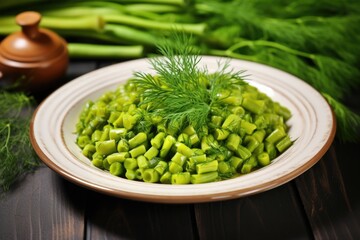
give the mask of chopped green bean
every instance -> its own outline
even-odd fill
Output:
[[[129,153],[127,152],[116,152],[118,153],[113,153],[109,155],[106,157],[107,161],[111,164],[115,162],[121,162],[121,163],[125,161],[125,159],[129,157]]]
[[[123,126],[128,130],[130,130],[134,127],[137,122],[137,117],[132,115],[131,114],[126,112],[127,113],[124,113],[122,117],[123,119]]]
[[[107,160],[106,158],[104,159],[103,160],[103,169],[108,170],[110,170],[110,164]]]
[[[234,167],[235,170],[240,169],[241,165],[242,167],[243,159],[240,158],[235,156],[232,156],[229,161],[232,167]]]
[[[128,152],[130,148],[129,147],[127,140],[123,139],[121,139],[118,143],[117,147],[117,151],[120,152]]]
[[[169,163],[169,170],[172,174],[175,173],[181,172],[183,171],[183,167],[179,164],[175,162],[171,161]]]
[[[226,173],[231,172],[231,168],[228,162],[222,161],[223,162],[219,162],[218,165],[218,169],[219,173],[223,173],[222,174]]]
[[[231,133],[226,141],[226,147],[230,150],[235,152],[240,144],[241,144],[242,141],[240,136],[234,133]]]
[[[145,153],[146,152],[146,148],[144,144],[141,145],[136,147],[130,150],[129,152],[132,158],[136,158],[136,157],[141,155]]]
[[[210,172],[202,174],[192,174],[190,179],[191,183],[196,184],[211,182],[217,180],[218,176],[218,172],[216,171],[212,172]]]
[[[186,161],[187,159],[187,157],[182,154],[178,152],[177,151],[171,159],[172,162],[176,162],[178,164],[182,167]]]
[[[198,174],[202,174],[204,173],[216,171],[218,168],[218,164],[220,163],[216,160],[213,160],[213,161],[196,164],[196,171]]]
[[[288,135],[287,135],[279,141],[276,145],[276,147],[280,153],[284,152],[286,149],[290,147],[293,143]]]
[[[91,159],[93,160],[91,161],[93,165],[101,169],[103,169],[103,159],[97,158],[93,158],[95,159]]]
[[[159,149],[160,149],[163,144],[165,137],[165,132],[160,132],[152,139],[151,140],[151,145],[156,148]]]
[[[91,137],[91,141],[94,143],[100,140],[102,133],[102,131],[100,130],[96,130],[92,133]]]
[[[215,125],[216,127],[220,127],[223,121],[223,118],[220,116],[213,115],[211,118],[211,123]]]
[[[260,130],[256,130],[252,135],[257,141],[261,143],[261,141],[262,143],[266,135],[266,131],[262,129]]]
[[[119,141],[120,139],[125,138],[126,134],[127,134],[127,130],[124,128],[113,128],[115,129],[110,129],[109,132],[109,137],[110,139],[114,139],[115,141]]]
[[[245,114],[245,109],[243,107],[239,106],[235,106],[231,108],[231,111],[232,113],[237,115],[241,117]]]
[[[190,157],[194,155],[194,153],[191,148],[190,148],[183,143],[177,143],[176,146],[176,151],[182,154],[187,157]]]
[[[190,183],[190,181],[191,177],[189,172],[181,172],[179,173],[175,173],[171,175],[171,184],[186,184]]]
[[[238,129],[242,120],[239,116],[234,114],[230,114],[225,120],[222,125],[223,130],[224,129],[228,129],[232,132],[233,132],[237,129]]]
[[[96,151],[101,154],[104,155],[108,155],[116,152],[116,144],[115,140],[109,140],[105,141],[99,141],[95,143]]]
[[[216,140],[224,140],[229,136],[230,132],[228,130],[222,129],[217,128],[216,130],[215,128],[214,136]]]
[[[252,155],[251,151],[250,151],[245,147],[241,145],[239,145],[236,151],[236,153],[239,157],[243,159],[247,159]]]
[[[260,144],[260,142],[254,137],[249,135],[245,137],[244,144],[246,144],[246,148],[251,152],[253,152]]]
[[[148,168],[149,166],[149,162],[147,158],[143,155],[141,155],[137,157],[137,164],[139,168]]]
[[[245,109],[253,113],[257,114],[261,114],[265,109],[265,101],[263,100],[258,100],[246,97],[243,100],[242,105]]]
[[[199,136],[196,134],[194,134],[190,136],[190,145],[193,146],[197,145],[200,141]]]
[[[123,128],[124,126],[123,122],[124,116],[124,112],[121,112],[117,119],[114,121],[113,122],[113,126],[116,128]]]
[[[263,152],[264,152],[265,148],[265,145],[262,141],[254,150],[252,153],[252,154],[257,155]]]
[[[153,146],[149,148],[144,154],[144,155],[147,159],[151,159],[157,156],[159,152],[159,150],[155,147]]]
[[[138,180],[143,180],[143,175],[144,169],[143,168],[139,168],[135,170],[135,178]]]
[[[256,125],[245,120],[241,120],[241,122],[240,127],[245,130],[246,134],[252,134],[257,127]]]
[[[82,153],[83,155],[89,158],[96,152],[96,149],[94,145],[92,144],[88,144],[83,148]]]
[[[270,164],[270,158],[268,153],[267,152],[264,152],[260,153],[258,156],[257,154],[257,159],[259,163],[261,166],[265,166],[269,164]]]
[[[166,171],[168,167],[168,163],[164,161],[160,160],[156,166],[153,168],[161,175],[163,175],[165,171]]]
[[[125,177],[130,180],[134,180],[136,177],[136,171],[130,169],[126,169]]]
[[[105,141],[110,139],[109,137],[110,127],[111,126],[107,125],[105,126],[104,127],[102,133],[100,137],[100,140],[98,141]]]
[[[202,154],[200,155],[195,155],[191,157],[190,156],[190,160],[197,164],[198,163],[205,162],[207,160],[207,156],[206,154]]]
[[[155,168],[160,161],[162,161],[162,159],[158,157],[155,157],[149,160],[149,168]]]
[[[161,183],[166,184],[171,184],[171,179],[172,173],[168,171],[166,172],[161,176],[160,181]]]
[[[256,157],[252,156],[250,158],[245,161],[241,169],[241,173],[245,174],[250,172],[253,168],[257,166],[258,163]]]
[[[190,136],[196,134],[196,132],[193,126],[192,125],[188,125],[182,132]]]
[[[208,152],[211,148],[212,150],[212,146],[209,144],[208,140],[209,136],[204,136],[201,140],[201,148],[204,152]]]
[[[84,148],[86,145],[91,143],[91,140],[89,136],[87,135],[81,135],[83,136],[79,136],[77,139],[77,144],[82,148]]]
[[[130,149],[132,149],[144,143],[147,139],[147,134],[143,132],[141,132],[139,133],[130,139],[128,141]]]
[[[108,121],[108,123],[112,124],[117,120],[121,113],[122,112],[114,111],[110,113],[110,116],[107,121]]]
[[[144,170],[143,174],[143,178],[144,182],[148,182],[153,183],[158,182],[160,179],[159,173],[154,169],[147,169],[145,170]]]
[[[127,158],[123,161],[125,162],[123,163],[126,170],[134,170],[138,167],[137,160],[134,158]]]
[[[123,166],[120,162],[115,162],[111,164],[109,170],[112,175],[119,176],[123,174],[125,170]]]
[[[161,150],[160,151],[160,157],[165,158],[171,149],[171,147],[172,147],[174,143],[175,145],[176,140],[173,136],[169,135],[167,135],[164,141],[164,145],[163,143]]]
[[[284,130],[280,128],[277,128],[266,137],[265,141],[270,143],[275,144],[281,139],[286,136],[286,134]]]
[[[186,144],[185,145],[190,147],[191,146],[189,134],[188,136],[186,133],[183,133],[179,134],[179,135],[177,139],[177,142],[182,143]]]
[[[269,154],[270,160],[274,159],[277,155],[277,151],[275,145],[271,143],[267,142],[264,143],[266,152]]]

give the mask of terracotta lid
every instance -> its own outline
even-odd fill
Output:
[[[64,44],[63,40],[55,33],[49,30],[39,28],[39,24],[41,20],[41,15],[36,12],[29,11],[27,12],[23,12],[16,16],[16,22],[22,29],[22,31],[16,32],[10,35],[3,40],[0,46],[0,52],[3,57],[13,61],[24,62],[37,62],[50,60],[65,51],[66,46]]]

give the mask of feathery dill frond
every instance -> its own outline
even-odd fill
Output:
[[[199,128],[206,123],[209,110],[209,99],[208,92],[205,85],[201,80],[203,74],[198,68],[198,64],[201,58],[192,47],[190,38],[184,34],[175,34],[172,40],[165,39],[158,44],[159,53],[164,56],[150,58],[150,62],[153,68],[156,72],[156,75],[136,72],[134,81],[143,92],[142,95],[144,99],[142,104],[150,104],[150,110],[164,118],[168,125],[177,124],[180,126],[187,124],[192,124],[195,128]]]
[[[217,94],[222,90],[225,89],[231,89],[238,88],[242,85],[246,85],[247,83],[243,80],[248,76],[246,75],[245,74],[245,70],[238,70],[230,69],[229,64],[230,59],[228,59],[221,62],[221,61],[218,62],[218,66],[217,71],[213,73],[208,75],[209,83],[209,94],[211,103],[213,104],[217,102],[218,98]]]
[[[354,15],[350,15],[348,16],[334,16],[330,17],[314,16],[308,16],[290,19],[272,18],[264,18],[260,23],[263,28],[264,33],[267,39],[276,42],[281,43],[293,48],[304,51],[325,55],[334,56],[348,62],[353,63],[359,60],[359,57],[353,53],[360,49],[360,48],[356,41],[349,41],[344,45],[344,39],[355,39],[359,37],[360,16]]]
[[[347,107],[343,104],[338,101],[337,101],[328,94],[324,93],[322,93],[322,94],[331,106],[336,116],[336,119],[338,127],[337,135],[341,141],[348,141],[355,142],[360,140],[360,131],[359,133],[360,125],[360,115],[359,115],[352,111]]]
[[[22,93],[12,93],[4,91],[0,91],[0,104],[2,111],[0,118],[0,191],[7,191],[11,185],[15,182],[15,180],[23,174],[33,169],[40,164],[40,162],[31,145],[29,135],[30,120],[32,112],[31,106],[34,100]]]

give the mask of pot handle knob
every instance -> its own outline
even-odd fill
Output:
[[[39,30],[38,27],[41,20],[41,16],[38,12],[30,11],[26,11],[22,13],[21,13],[16,16],[16,23],[22,28],[22,32],[31,39],[35,39],[39,34]]]

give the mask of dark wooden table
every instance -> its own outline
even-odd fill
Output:
[[[360,144],[340,142],[336,140],[326,154],[316,165],[293,181],[269,191],[243,198],[218,202],[195,204],[160,204],[134,201],[112,197],[88,190],[67,181],[44,165],[32,173],[27,175],[0,199],[0,240],[25,239],[136,239],[332,239],[346,240],[351,239],[360,239],[360,158],[359,152]],[[111,63],[109,62],[98,63],[93,61],[72,61],[63,82],[68,81],[78,76]],[[349,105],[360,111],[360,99],[357,93],[349,99]]]

